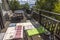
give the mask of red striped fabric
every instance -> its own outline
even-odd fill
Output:
[[[21,25],[17,26],[15,29],[16,31],[15,38],[21,38],[22,33],[21,35],[22,30],[23,30]]]

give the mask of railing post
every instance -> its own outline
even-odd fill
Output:
[[[41,20],[42,16],[41,15],[41,11],[39,11],[39,22],[41,25]]]

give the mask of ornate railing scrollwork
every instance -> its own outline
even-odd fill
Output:
[[[33,15],[32,16],[35,16],[33,17],[35,20],[37,20],[41,25],[43,25],[48,31],[50,31],[52,35],[55,35],[53,36],[53,40],[60,40],[60,21],[56,19],[57,16],[60,16],[60,14],[57,14],[53,12],[45,11],[45,10],[38,10],[39,11],[39,13],[38,12],[36,12],[33,10]],[[56,17],[54,17],[54,14]],[[48,14],[46,15],[46,13]],[[53,16],[52,18],[51,16]],[[45,14],[44,13],[45,13]],[[39,15],[39,16],[38,15]],[[38,19],[38,20],[37,19]],[[38,21],[39,20],[39,21]]]

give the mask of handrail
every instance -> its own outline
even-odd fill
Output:
[[[41,16],[45,17],[52,20],[57,22],[60,23],[60,21],[55,19],[48,16],[43,15],[42,13]]]
[[[32,14],[32,16],[35,15],[35,17],[32,17],[36,19],[36,20],[39,19],[38,22],[40,22],[46,29],[47,27],[48,32],[49,31],[54,35],[60,39],[60,37],[58,36],[60,36],[56,31],[60,32],[57,30],[60,26],[59,27],[60,24],[60,20],[58,20],[47,15],[41,13],[44,12],[42,13],[47,13],[53,15],[60,16],[60,14],[59,14],[52,12],[43,10],[39,9],[41,10],[37,9],[39,12],[40,13],[35,12],[34,9],[32,10],[30,10]],[[39,16],[40,17],[37,16],[38,14]],[[51,27],[51,31],[50,29]],[[37,17],[39,18],[36,18]],[[60,29],[59,28],[59,30],[60,30]]]
[[[54,21],[59,22],[60,22],[60,21],[50,17],[45,15],[41,14],[41,16],[45,17]],[[37,12],[33,11],[34,13],[39,14]]]
[[[59,16],[60,16],[60,14],[58,13],[48,11],[39,9],[32,9],[34,10],[43,11],[41,12],[46,12],[52,14]]]

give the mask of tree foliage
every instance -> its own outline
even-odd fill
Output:
[[[29,9],[30,8],[28,3],[23,4],[21,5],[19,1],[13,0],[12,0],[9,2],[10,8],[12,11],[24,8]]]
[[[38,8],[40,8],[44,5],[45,1],[46,0],[37,0],[36,4],[36,8],[40,9]]]
[[[24,8],[29,9],[30,7],[28,3],[26,3],[22,6],[24,6]]]
[[[55,6],[53,10],[54,12],[59,13],[60,13],[60,1],[58,2],[53,6]]]
[[[20,9],[21,7],[19,2],[15,0],[12,0],[9,2],[10,8],[12,11]]]
[[[58,1],[56,0],[37,0],[36,5],[36,7],[42,9],[52,11],[54,8],[54,4]]]

